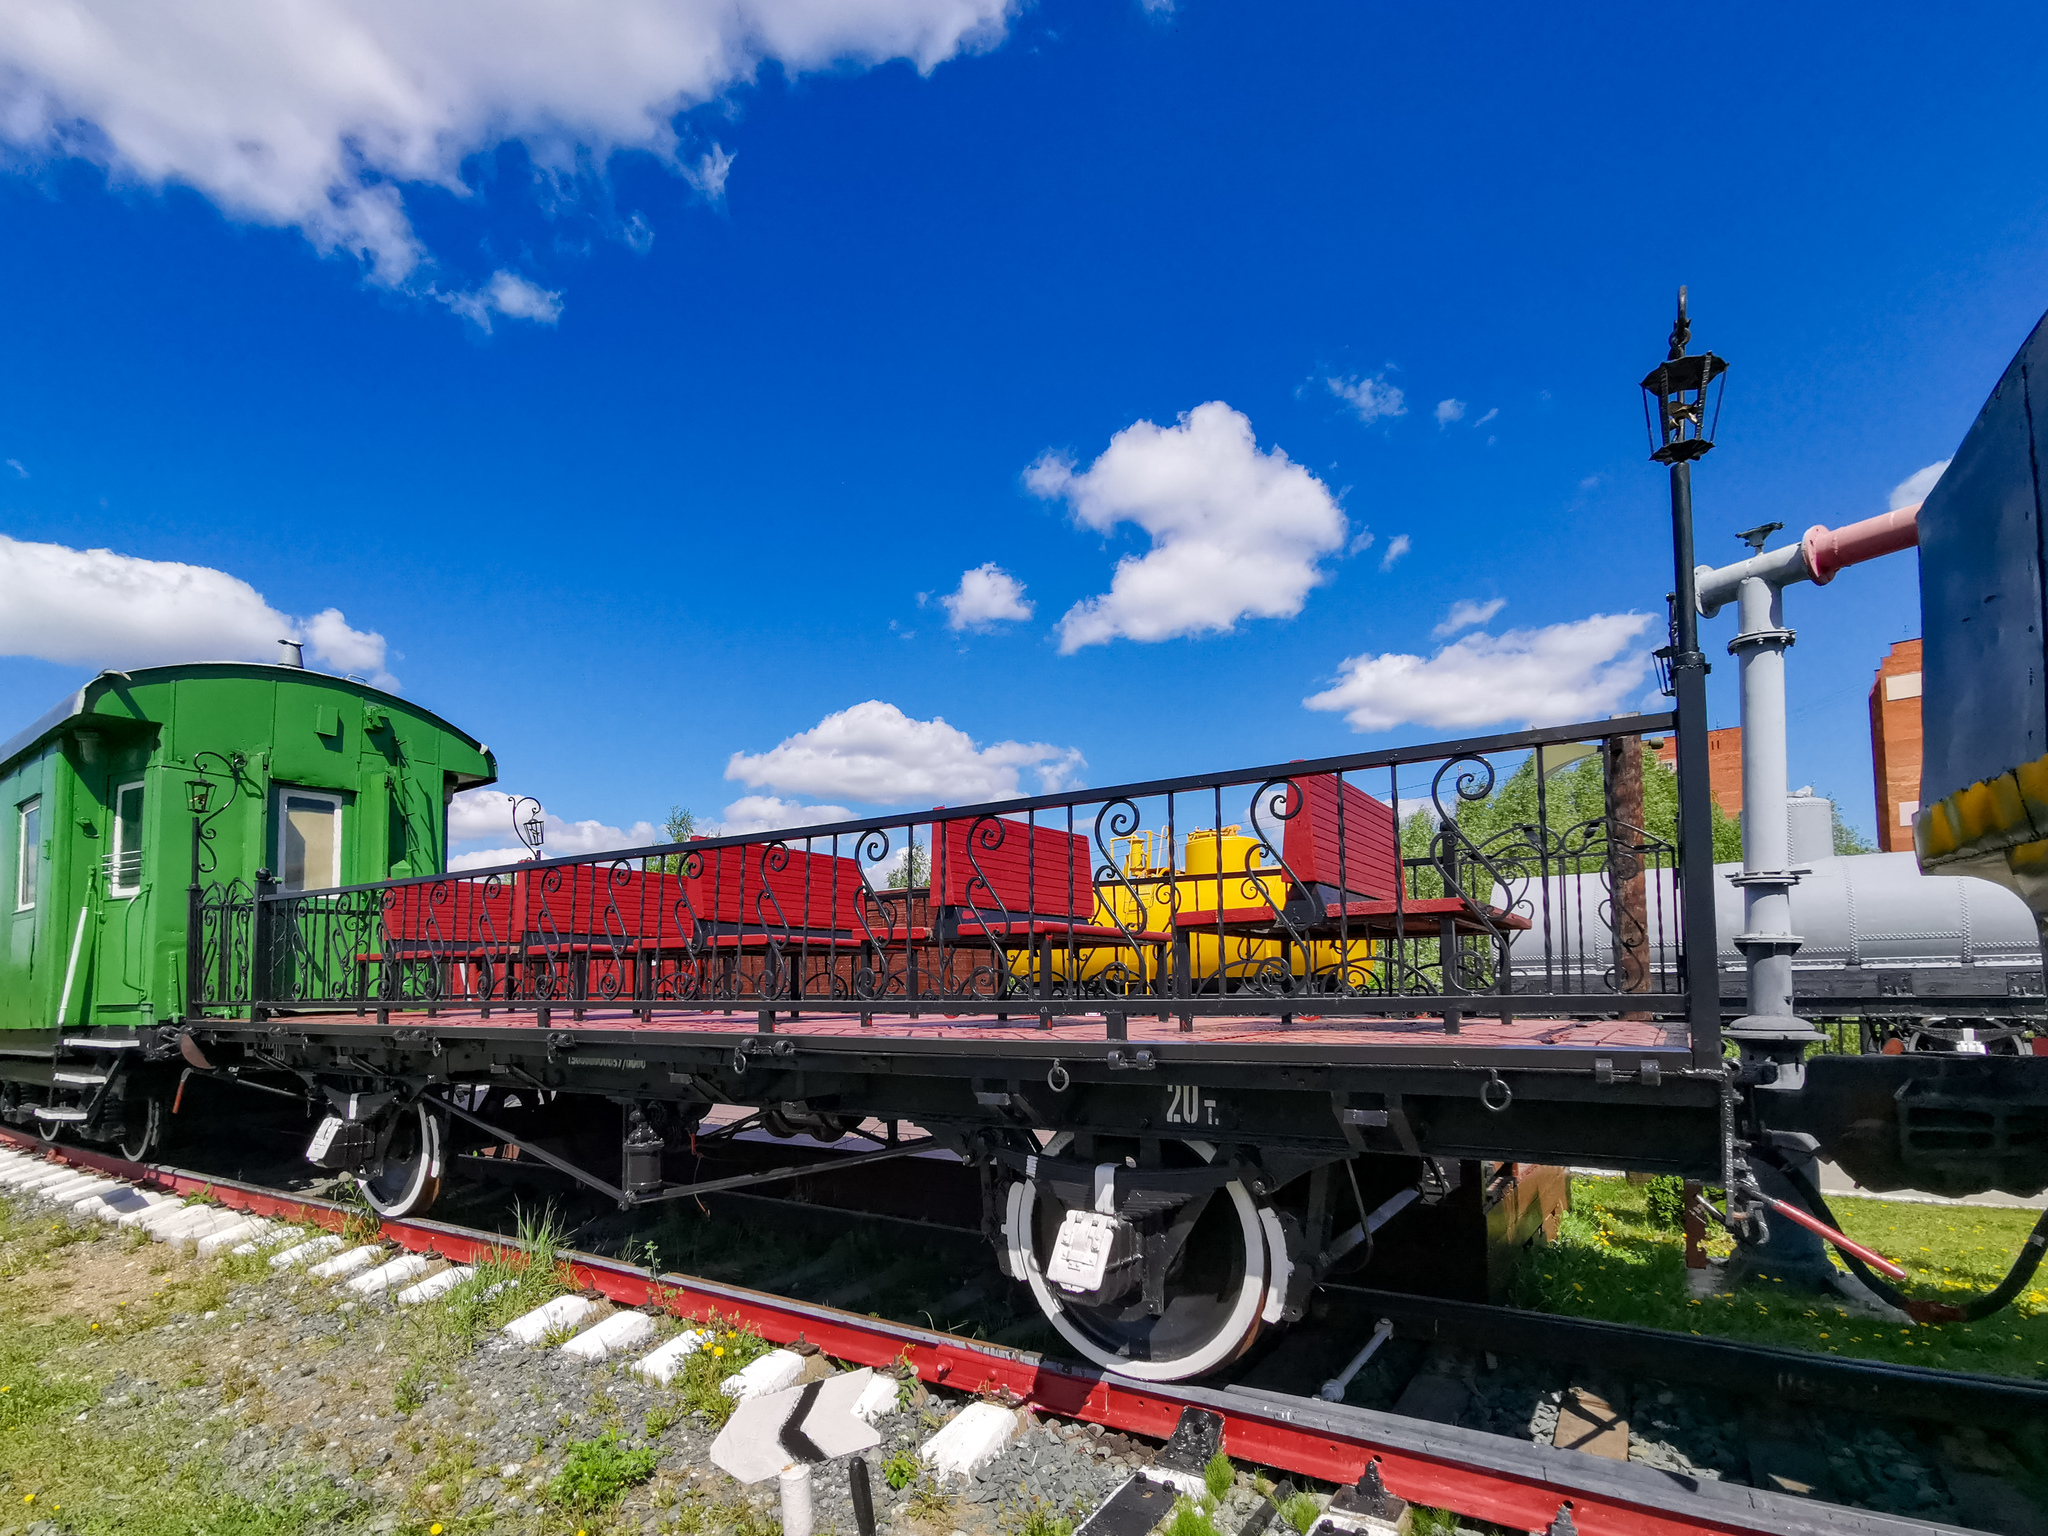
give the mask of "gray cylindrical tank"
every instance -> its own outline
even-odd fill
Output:
[[[1793,927],[1805,940],[1794,961],[1795,971],[1849,967],[1911,968],[1945,966],[2040,967],[2042,956],[2032,913],[2019,896],[1982,880],[1923,874],[1909,852],[1833,856],[1831,803],[1819,797],[1794,796],[1789,803],[1794,864],[1809,870],[1791,892]],[[1552,880],[1548,898],[1533,883],[1516,891],[1496,890],[1495,901],[1531,919],[1532,929],[1516,936],[1510,955],[1521,986],[1544,977],[1547,958],[1553,981],[1577,975],[1594,984],[1613,964],[1607,887],[1601,875],[1581,875]],[[1672,871],[1654,870],[1645,875],[1652,967],[1665,972],[1676,967],[1678,928]],[[1716,865],[1718,962],[1724,969],[1743,963],[1733,942],[1742,922],[1741,892],[1732,880],[1741,865]]]

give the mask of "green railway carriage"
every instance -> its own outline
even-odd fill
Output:
[[[196,871],[208,882],[252,881],[265,869],[286,889],[312,889],[442,872],[447,852],[447,805],[456,791],[495,780],[489,750],[428,710],[358,681],[283,665],[202,663],[102,673],[0,748],[0,896],[7,937],[0,949],[0,1119],[143,1152],[155,1138],[167,1077],[175,1079],[175,1049],[156,1028],[188,1013],[188,930]]]

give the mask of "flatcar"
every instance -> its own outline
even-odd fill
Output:
[[[975,1175],[987,1240],[1078,1356],[1139,1379],[1178,1380],[1221,1369],[1306,1310],[1318,1284],[1382,1249],[1450,1267],[1443,1215],[1506,1202],[1522,1166],[1592,1163],[1718,1185],[1729,1230],[1768,1262],[1770,1229],[1808,1156],[1827,1155],[1867,1188],[2032,1194],[2048,1186],[2048,1058],[1941,1053],[1807,1055],[1804,1025],[1724,1041],[1715,902],[1680,900],[1712,849],[1702,785],[1676,782],[1677,822],[1647,825],[1643,738],[1678,730],[1682,764],[1705,720],[1646,715],[923,812],[448,873],[444,816],[449,796],[496,774],[487,749],[427,711],[356,683],[269,668],[217,666],[105,674],[0,752],[16,822],[12,943],[0,979],[0,1115],[145,1153],[181,1083],[297,1099],[309,1114],[308,1160],[352,1177],[372,1207],[395,1218],[430,1210],[446,1179],[478,1164],[543,1166],[629,1208],[689,1199],[726,1183],[702,1177],[696,1150],[749,1129],[867,1146],[848,1168],[945,1148]],[[2041,1254],[2037,1242],[1976,1309],[2004,1304]],[[915,849],[921,884],[878,888],[876,872]],[[1601,793],[1567,793],[1556,769],[1592,758]],[[1704,388],[1716,360],[1681,357],[1668,365]]]

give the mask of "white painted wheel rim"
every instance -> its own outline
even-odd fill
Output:
[[[1237,1356],[1261,1324],[1272,1266],[1258,1207],[1239,1181],[1224,1186],[1239,1219],[1246,1260],[1240,1291],[1222,1326],[1200,1350],[1167,1360],[1135,1361],[1105,1348],[1072,1321],[1063,1302],[1046,1282],[1034,1252],[1033,1227],[1037,1191],[1030,1180],[1014,1183],[1006,1211],[1005,1236],[1014,1273],[1028,1283],[1043,1312],[1062,1337],[1087,1360],[1117,1375],[1145,1381],[1176,1381],[1198,1376]],[[1215,1148],[1211,1143],[1184,1142],[1207,1162],[1214,1160]],[[1047,1155],[1059,1155],[1071,1138],[1064,1133],[1046,1146]]]

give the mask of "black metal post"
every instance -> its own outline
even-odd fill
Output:
[[[188,894],[188,912],[185,1013],[188,1019],[197,1017],[203,987],[203,897],[200,881],[201,818],[195,813],[192,820],[191,876]]]
[[[1706,693],[1707,662],[1699,650],[1690,461],[1682,460],[1669,464],[1676,590],[1674,651],[1671,669],[1676,700],[1679,791],[1679,840],[1691,1059],[1695,1068],[1718,1068],[1722,1055]]]
[[[251,923],[249,991],[251,1021],[259,1021],[269,1016],[270,1010],[264,1005],[273,991],[272,934],[274,918],[273,907],[279,884],[269,869],[260,867],[255,873]]]

